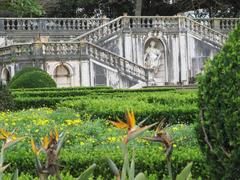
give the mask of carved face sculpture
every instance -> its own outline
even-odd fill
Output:
[[[156,44],[155,41],[151,41],[150,43],[150,47],[154,48]]]

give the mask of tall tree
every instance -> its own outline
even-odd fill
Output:
[[[1,3],[0,10],[0,15],[2,11],[6,13],[6,15],[23,17],[24,16],[39,16],[43,15],[44,12],[42,7],[38,2],[37,0],[0,0],[0,5]]]
[[[141,16],[142,12],[142,4],[143,0],[136,0],[136,5],[135,12],[135,16]]]

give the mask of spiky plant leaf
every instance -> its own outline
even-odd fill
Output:
[[[135,178],[134,180],[147,180],[146,176],[142,173],[139,173]]]
[[[59,138],[58,144],[56,152],[57,152],[57,155],[59,155],[61,148],[65,140],[66,134],[63,134],[61,138]]]
[[[3,145],[2,145],[0,157],[0,167],[2,167],[4,160],[4,150]]]
[[[95,168],[96,168],[96,164],[94,164],[92,165],[80,175],[77,179],[78,180],[86,180],[92,175]]]
[[[8,164],[4,166],[0,167],[0,173],[3,173],[5,170],[10,164],[11,163]]]
[[[180,174],[177,175],[176,180],[188,180],[191,176],[191,170],[193,162],[192,164],[192,162],[190,163],[182,170]]]
[[[4,144],[4,149],[6,149],[14,145],[20,141],[24,139],[24,137],[20,137],[22,138],[18,138],[14,140],[9,141],[9,142]]]
[[[129,174],[129,180],[134,180],[135,172],[135,159],[134,158],[135,153],[133,150],[133,156],[132,154],[133,157],[132,157],[130,169]]]
[[[157,124],[158,123],[155,123],[141,128],[136,128],[138,129],[131,131],[133,132],[130,131],[125,140],[125,142],[129,142],[129,141],[138,137],[141,135],[147,130],[151,128]]]
[[[18,180],[18,170],[17,168],[11,178],[11,180]]]
[[[117,179],[121,178],[120,177],[120,173],[119,170],[116,165],[112,160],[108,158],[107,160],[110,167]]]
[[[121,144],[123,155],[124,161],[122,169],[121,180],[125,180],[128,172],[129,175],[129,163],[128,152],[127,145],[124,143]]]

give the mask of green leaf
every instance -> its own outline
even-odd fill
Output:
[[[0,157],[0,167],[2,167],[4,160],[4,149],[3,145],[2,145]]]
[[[96,167],[96,164],[94,164],[92,165],[80,175],[77,179],[78,180],[86,180],[91,176],[93,172]]]
[[[129,175],[129,180],[134,180],[135,172],[135,161],[134,156],[135,154],[133,150],[133,155],[130,168]]]
[[[57,152],[57,155],[59,155],[60,151],[65,139],[66,135],[64,133],[63,135],[59,140],[56,152]]]
[[[122,148],[124,161],[122,169],[121,180],[125,180],[127,175],[127,171],[129,174],[129,165],[128,152],[127,145],[124,143],[122,143],[121,146]]]
[[[13,140],[9,142],[4,144],[4,149],[6,149],[14,145],[20,141],[24,139],[23,136],[22,138],[18,138],[15,140]]]
[[[120,173],[119,170],[116,165],[112,160],[108,158],[107,160],[110,167],[116,177],[120,177]]]
[[[142,172],[140,173],[136,176],[134,180],[147,180],[147,179],[143,173]]]
[[[191,170],[193,162],[192,164],[192,162],[190,163],[182,170],[180,174],[177,175],[176,180],[188,180],[191,176]]]
[[[10,164],[10,163],[2,167],[0,167],[0,173],[3,173]]]
[[[18,170],[17,168],[11,178],[11,180],[18,180]]]
[[[141,135],[147,130],[151,128],[157,124],[158,123],[153,123],[155,124],[151,124],[151,125],[140,128],[138,128],[135,130],[134,130],[128,134],[127,138],[127,142],[140,136]]]

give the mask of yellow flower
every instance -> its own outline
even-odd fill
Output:
[[[84,145],[85,143],[81,141],[80,144],[80,145]]]

